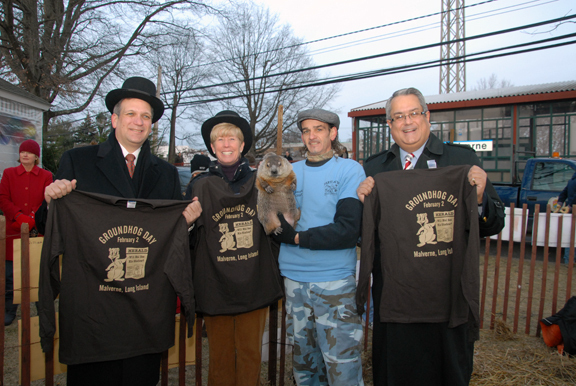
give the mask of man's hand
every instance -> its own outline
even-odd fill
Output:
[[[77,180],[75,178],[71,181],[63,179],[61,180],[57,180],[52,183],[45,188],[45,199],[48,205],[52,199],[56,199],[61,198],[68,194],[73,190],[76,189]]]
[[[484,170],[479,167],[475,165],[470,168],[468,175],[468,180],[471,185],[477,187],[477,200],[478,204],[482,204],[483,200],[483,194],[486,186],[487,180],[487,175]]]
[[[367,177],[364,181],[360,183],[359,187],[357,189],[357,194],[359,199],[363,204],[364,202],[365,196],[369,195],[373,189],[375,183],[373,178],[371,177]]]
[[[285,219],[282,213],[278,211],[278,217],[280,221],[282,230],[280,234],[271,233],[272,238],[278,243],[282,243],[295,245],[299,244],[299,239],[298,234],[295,230]]]
[[[202,212],[202,208],[200,202],[198,201],[198,197],[194,197],[192,201],[185,209],[182,213],[186,220],[188,225],[189,226],[197,220],[200,216]]]
[[[564,207],[563,203],[557,203],[552,206],[552,213],[559,213],[562,208]]]

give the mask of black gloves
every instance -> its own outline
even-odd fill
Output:
[[[293,227],[287,222],[282,213],[278,212],[278,217],[280,221],[282,230],[279,234],[271,233],[272,238],[277,242],[282,243],[296,245],[295,240],[297,233]]]

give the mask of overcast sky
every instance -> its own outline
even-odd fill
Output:
[[[441,12],[442,0],[413,0],[395,1],[373,0],[260,0],[261,4],[268,6],[272,12],[278,14],[281,22],[291,25],[295,34],[306,42]],[[440,42],[440,16],[438,15],[315,43],[308,46],[316,64],[323,64]],[[554,82],[576,79],[576,44],[561,47],[466,64],[466,80],[467,90],[473,90],[480,78],[488,78],[493,72],[500,79],[506,79],[516,86]],[[576,13],[576,0],[498,0],[466,9],[466,37],[570,15]],[[341,121],[340,139],[347,140],[351,135],[351,119],[346,114],[353,108],[387,99],[397,89],[413,86],[419,88],[425,96],[439,94],[439,68],[428,69],[343,83],[341,91],[330,107],[340,115]],[[576,33],[576,18],[561,25],[546,26],[468,42],[465,53],[470,54],[483,50],[563,35],[569,33]],[[413,64],[440,58],[440,48],[427,50],[329,68],[322,72],[323,76],[347,74],[390,67],[401,64]],[[467,0],[466,6],[485,2],[481,0]]]

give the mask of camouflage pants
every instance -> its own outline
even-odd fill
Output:
[[[361,359],[361,342],[363,334],[360,317],[357,313],[355,302],[356,283],[353,275],[341,280],[313,283],[295,282],[285,277],[288,341],[294,345],[293,368],[295,380],[299,386],[325,385],[338,386],[346,386],[363,385]]]

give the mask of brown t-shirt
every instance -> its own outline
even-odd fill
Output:
[[[359,304],[363,304],[373,264],[375,241],[379,241],[383,282],[382,297],[380,307],[381,322],[410,323],[431,323],[448,322],[451,328],[467,322],[470,314],[478,321],[479,279],[478,265],[479,251],[478,208],[475,188],[468,183],[467,176],[470,166],[450,166],[437,169],[422,169],[381,173],[375,176],[375,188],[364,202],[360,278],[357,294]]]
[[[273,253],[271,245],[257,216],[257,190],[254,185],[256,174],[252,174],[236,193],[227,181],[218,175],[210,175],[199,179],[193,184],[192,197],[197,196],[202,206],[202,213],[196,222],[196,243],[192,251],[194,283],[196,294],[196,312],[211,315],[219,315],[243,313],[267,306],[282,297],[283,291],[276,257]]]

